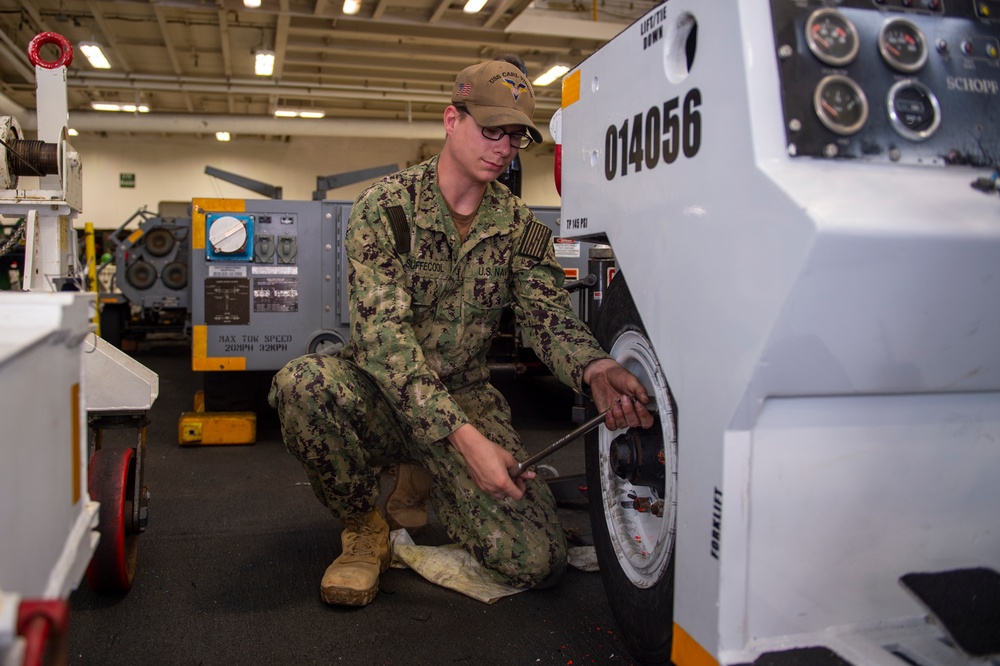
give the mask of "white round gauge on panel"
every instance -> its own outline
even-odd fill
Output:
[[[214,251],[219,254],[230,254],[243,251],[246,246],[248,236],[246,227],[243,221],[233,216],[223,216],[214,221],[209,231],[209,241]]]
[[[941,122],[941,108],[936,96],[924,83],[911,79],[896,82],[887,93],[887,110],[891,124],[895,131],[905,138],[914,141],[923,141],[934,134]]]

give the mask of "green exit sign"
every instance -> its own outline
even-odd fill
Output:
[[[135,188],[135,173],[120,173],[120,188]]]

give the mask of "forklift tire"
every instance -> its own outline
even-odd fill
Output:
[[[616,360],[638,377],[656,401],[666,469],[656,471],[662,480],[652,485],[633,485],[612,472],[609,453],[613,439],[626,431],[609,432],[603,425],[586,436],[586,464],[588,495],[595,548],[608,601],[631,654],[641,664],[669,664],[673,629],[674,537],[676,530],[676,419],[672,399],[623,276],[619,271],[606,290],[594,329],[595,337]],[[661,500],[661,516],[624,507],[637,495]]]

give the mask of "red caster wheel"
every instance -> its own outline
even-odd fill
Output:
[[[122,449],[98,449],[90,462],[88,482],[89,492],[92,498],[100,503],[98,528],[101,538],[87,571],[87,581],[91,589],[98,592],[122,592],[130,589],[134,577],[140,528],[134,511],[136,471],[135,448]]]

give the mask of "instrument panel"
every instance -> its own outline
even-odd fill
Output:
[[[835,3],[816,0],[770,0],[788,152],[793,158],[802,156],[938,166],[960,164],[993,168],[1000,160],[1000,130],[995,119],[1000,117],[1000,3],[995,0],[843,0]]]

